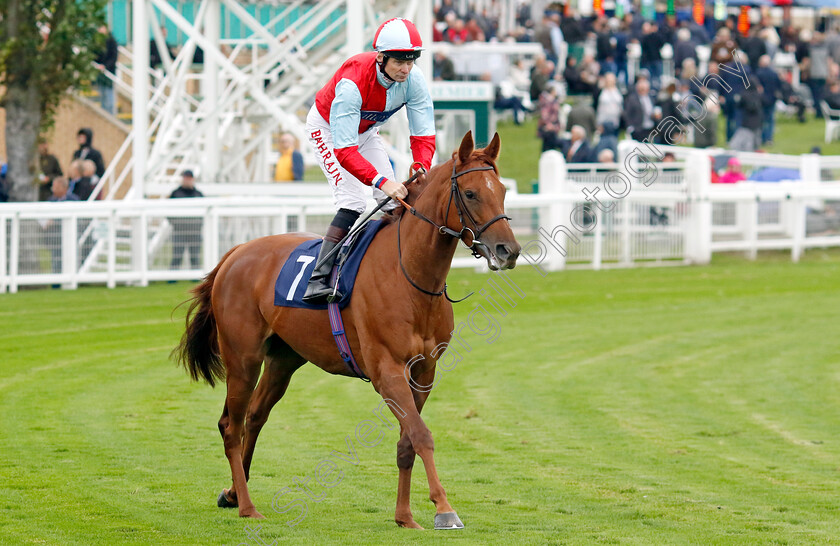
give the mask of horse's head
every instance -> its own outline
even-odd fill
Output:
[[[441,167],[448,168],[450,176],[448,194],[444,202],[444,224],[449,228],[460,233],[462,241],[471,248],[476,256],[485,258],[491,270],[514,268],[521,249],[514,236],[508,218],[505,214],[504,203],[506,189],[500,180],[496,163],[500,150],[500,139],[497,132],[486,149],[475,150],[472,135],[469,131],[464,137],[458,151],[454,153],[452,159]]]

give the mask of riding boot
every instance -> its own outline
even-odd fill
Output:
[[[338,252],[336,252],[327,260],[314,270],[311,276],[303,300],[307,304],[321,304],[340,300],[343,296],[338,290],[334,290],[329,284],[330,277]],[[315,263],[320,263],[336,246],[349,231],[330,224]]]

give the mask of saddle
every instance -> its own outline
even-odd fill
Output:
[[[302,298],[306,290],[307,283],[314,269],[322,241],[322,239],[314,239],[303,243],[293,250],[284,264],[275,283],[275,306],[302,308],[323,310],[328,308],[326,303],[313,305],[303,302]],[[334,287],[338,284],[338,289],[344,296],[337,303],[339,308],[343,309],[350,303],[353,288],[360,264],[371,242],[384,223],[380,220],[366,222],[356,233],[343,243],[339,251],[331,277],[330,285]]]

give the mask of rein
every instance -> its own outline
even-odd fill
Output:
[[[450,193],[444,218],[448,218],[450,208],[454,198],[457,213],[462,227],[460,231],[456,231],[442,224],[438,224],[401,199],[397,199],[412,215],[434,226],[440,235],[447,235],[461,241],[471,251],[473,256],[477,258],[483,257],[475,247],[487,247],[479,238],[482,233],[494,223],[503,219],[510,220],[510,217],[504,214],[499,214],[480,227],[464,203],[457,180],[461,176],[473,172],[479,171],[494,170],[493,166],[476,167],[456,173],[456,163],[453,162]],[[432,296],[438,296],[445,295],[448,301],[455,303],[460,303],[475,293],[471,291],[467,296],[455,301],[448,296],[446,282],[442,290],[434,292],[424,289],[411,279],[402,262],[401,251],[401,226],[402,214],[398,221],[398,254],[400,267],[405,277],[413,287],[425,294]],[[472,242],[468,246],[464,238],[467,232],[471,235]],[[475,230],[466,226],[464,222],[464,215],[468,218]]]

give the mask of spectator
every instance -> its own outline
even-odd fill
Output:
[[[465,26],[464,22],[462,19],[455,17],[451,26],[447,28],[444,34],[446,41],[456,45],[465,43],[470,40],[469,32]]]
[[[749,35],[743,41],[741,48],[747,56],[750,68],[754,71],[758,68],[761,56],[766,55],[768,51],[765,42],[760,38],[759,33],[761,28],[757,26],[752,29]]]
[[[675,70],[675,75],[681,77],[681,71],[685,61],[690,59],[694,61],[695,65],[699,60],[696,50],[697,46],[691,39],[691,31],[687,28],[681,28],[677,33],[677,42],[674,46],[673,59]]]
[[[774,135],[775,115],[775,107],[777,99],[780,95],[781,87],[781,80],[778,74],[771,66],[771,59],[769,55],[762,55],[759,60],[756,76],[763,89],[762,97],[763,111],[762,144],[772,143]]]
[[[561,147],[560,134],[562,129],[560,119],[560,103],[556,86],[549,86],[539,97],[539,101],[540,117],[538,123],[538,136],[543,141],[542,152],[553,149],[557,149]]]
[[[730,148],[739,151],[754,151],[761,143],[761,131],[763,120],[763,90],[756,77],[751,77],[750,85],[740,96],[738,107],[741,111],[741,125],[733,136],[730,142]],[[741,132],[742,136],[737,135]]]
[[[604,150],[611,150],[613,158],[617,157],[618,151],[618,126],[608,121],[599,127],[600,133],[599,139],[592,153],[593,159],[598,159]]]
[[[806,106],[806,99],[799,90],[795,90],[789,81],[782,79],[780,83],[780,96],[782,101],[788,106],[796,109],[797,118],[800,123],[806,123],[806,118],[805,114]]]
[[[581,91],[586,94],[592,94],[596,91],[601,71],[599,63],[595,59],[593,55],[589,54],[585,54],[580,62],[579,73],[581,84]]]
[[[96,174],[95,164],[90,160],[83,160],[80,166],[81,172],[81,176],[78,180],[73,188],[73,192],[77,194],[81,200],[88,200],[96,187],[100,179]]]
[[[304,167],[303,158],[296,141],[295,137],[289,133],[284,133],[280,135],[279,144],[279,149],[280,155],[275,169],[274,182],[303,181]]]
[[[38,144],[40,172],[39,177],[40,182],[39,193],[39,201],[47,201],[52,193],[52,181],[58,176],[62,176],[63,174],[60,164],[57,158],[49,152],[49,148],[46,141],[41,140]]]
[[[514,123],[519,126],[523,123],[525,115],[525,108],[522,99],[516,94],[516,90],[512,83],[505,80],[495,87],[495,94],[493,106],[495,110],[500,111],[508,109],[512,110]]]
[[[77,185],[79,185],[83,177],[82,170],[84,160],[76,159],[71,162],[68,168],[67,177],[68,178],[69,190],[74,193]]]
[[[67,178],[63,176],[59,176],[53,179],[51,187],[51,195],[47,200],[51,202],[76,201],[79,201],[79,197],[69,190],[69,184]]]
[[[100,97],[100,103],[103,109],[111,114],[115,114],[115,105],[113,83],[108,74],[114,75],[116,72],[116,68],[118,57],[118,46],[112,34],[108,28],[104,25],[99,28],[99,33],[105,36],[105,41],[104,48],[95,59],[95,63],[100,72],[97,76],[96,82]]]
[[[721,78],[728,86],[731,90],[724,95],[722,95],[723,111],[726,118],[726,136],[727,140],[731,139],[736,131],[742,124],[742,119],[743,109],[739,107],[741,96],[746,90],[746,86],[744,80],[744,76],[750,77],[748,65],[741,66],[742,73],[739,73],[739,67],[736,60],[733,60],[724,64],[722,68],[718,71]]]
[[[719,178],[719,183],[736,183],[740,181],[746,180],[746,178],[742,171],[740,160],[736,157],[732,157],[728,160],[727,169]]]
[[[732,40],[730,29],[723,27],[719,29],[714,41],[711,46],[711,61],[713,61],[717,64],[721,64],[731,62],[733,58],[733,52],[737,49],[737,45],[733,39]]]
[[[597,33],[596,34],[596,59],[602,69],[602,73],[617,73],[617,66],[615,61],[617,41],[614,30],[613,31],[606,19],[601,19],[596,24]],[[609,21],[618,22],[615,18]]]
[[[62,257],[61,232],[62,222],[71,221],[67,219],[59,220],[50,219],[44,225],[44,236],[45,244],[50,251],[52,272],[57,273],[61,271]],[[47,201],[54,202],[79,201],[79,197],[69,190],[68,180],[63,176],[58,176],[53,179],[51,186],[51,194]]]
[[[156,41],[153,36],[149,45],[149,59],[150,67],[153,69],[163,64],[163,60],[157,45]],[[167,37],[167,31],[165,26],[161,26],[160,29],[163,41],[166,48],[169,60],[171,60],[176,56],[173,50],[166,41]]]
[[[584,42],[586,39],[586,33],[577,14],[573,8],[567,4],[567,10],[565,15],[560,23],[560,28],[563,37],[569,45],[569,55],[573,56],[577,59],[581,58],[584,48]]]
[[[522,99],[524,104],[528,109],[532,109],[533,105],[531,101],[529,90],[531,82],[529,70],[526,67],[524,59],[520,58],[510,66],[508,79],[514,86],[518,94]]]
[[[627,47],[629,39],[628,34],[628,29],[616,19],[611,19],[610,24],[615,40],[615,55],[616,73],[623,89],[627,88],[629,84],[628,75],[628,70]]]
[[[451,59],[441,52],[437,52],[434,54],[433,75],[434,80],[439,81],[453,81],[457,79],[457,76],[455,71],[454,64]]]
[[[563,78],[566,83],[569,95],[582,94],[589,94],[592,90],[588,89],[581,76],[576,57],[568,56],[566,62],[566,67],[563,72]]]
[[[619,127],[621,122],[621,116],[624,106],[624,99],[617,87],[616,83],[616,75],[608,72],[602,78],[602,89],[598,95],[597,104],[596,122],[599,126],[609,122],[615,127]]]
[[[457,18],[458,14],[453,4],[453,0],[443,0],[441,4],[436,13],[436,21],[441,22],[446,21],[447,16],[451,13]]]
[[[840,110],[840,80],[834,80],[829,84],[828,89],[828,93],[825,95],[824,100],[830,109],[835,110]]]
[[[553,62],[541,57],[536,60],[534,68],[532,72],[531,83],[529,90],[531,100],[536,101],[540,99],[541,95],[547,88],[548,83],[552,76],[555,66]]]
[[[0,202],[8,202],[9,196],[8,191],[6,187],[6,177],[7,165],[4,161],[0,166]]]
[[[624,114],[627,131],[635,141],[644,141],[650,134],[655,125],[657,118],[653,102],[650,96],[650,85],[647,79],[642,78],[636,80],[636,90],[627,96],[624,102],[625,106]]]
[[[720,111],[719,101],[713,95],[709,95],[704,102],[704,109],[698,112],[694,112],[692,117],[694,121],[699,127],[695,127],[694,134],[694,147],[701,148],[713,147],[717,145],[718,120]]]
[[[96,149],[92,147],[92,143],[93,133],[91,129],[87,128],[81,128],[77,134],[77,141],[79,145],[79,149],[74,152],[73,159],[90,159],[96,164],[96,175],[101,178],[105,171],[105,165],[101,153]]]
[[[476,18],[470,18],[467,22],[465,28],[468,36],[466,41],[471,41],[486,42],[486,36],[485,32],[481,26]]]
[[[172,225],[172,254],[171,269],[180,269],[185,250],[189,251],[191,269],[199,269],[201,248],[203,219],[199,217],[183,217],[179,218],[171,217],[168,222]],[[196,189],[194,176],[192,170],[185,170],[182,174],[182,185],[171,193],[170,199],[203,197],[202,193]]]
[[[774,26],[770,22],[766,20],[759,32],[758,36],[764,43],[767,55],[769,55],[771,59],[774,58],[779,49],[780,43],[780,37]]]
[[[608,148],[600,150],[597,154],[597,162],[604,164],[611,164],[615,163],[615,156],[614,151]]]
[[[661,50],[665,43],[663,36],[655,22],[645,22],[643,26],[643,34],[640,41],[641,51],[640,64],[641,68],[648,71],[651,79],[651,83],[657,85],[662,74],[663,68]]]
[[[594,135],[597,127],[595,111],[586,101],[578,101],[569,112],[566,124],[567,127],[580,126],[584,129],[588,140]]]
[[[570,131],[571,136],[569,140],[564,141],[563,146],[563,153],[568,163],[585,163],[589,162],[591,155],[591,150],[587,138],[586,130],[581,125],[574,125]]]
[[[811,91],[813,103],[815,108],[817,117],[822,119],[822,112],[819,104],[823,97],[825,85],[829,75],[829,51],[823,33],[815,33],[810,45],[809,54],[806,63],[808,71],[808,76],[807,85]]]

